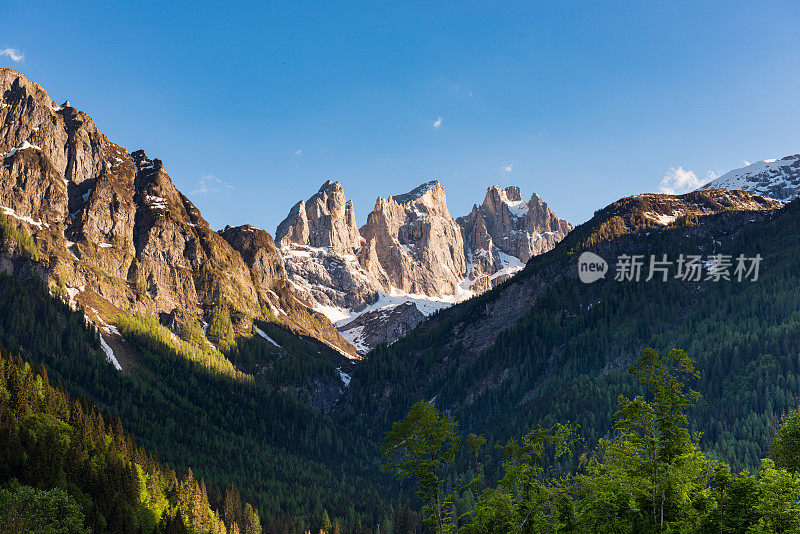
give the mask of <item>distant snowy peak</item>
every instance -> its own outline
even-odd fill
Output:
[[[516,186],[502,187],[495,185],[488,188],[483,203],[475,206],[470,214],[457,220],[461,226],[468,263],[467,286],[474,291],[481,292],[501,283],[523,267],[531,257],[548,251],[573,228],[569,223],[558,218],[541,198],[534,193],[528,201],[522,199],[520,188]]]
[[[733,170],[699,188],[703,190],[719,189],[734,190],[742,190],[779,200],[792,200],[800,195],[800,153],[779,159],[769,159],[755,163],[743,168]]]

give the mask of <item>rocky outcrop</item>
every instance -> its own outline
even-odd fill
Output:
[[[322,185],[319,191],[305,202],[301,201],[294,206],[287,217],[278,227],[276,234],[276,240],[281,248],[294,244],[320,248],[328,248],[337,253],[352,254],[361,247],[359,234],[352,203],[346,199],[340,182],[333,182],[329,180]]]
[[[0,206],[10,221],[32,233],[43,265],[54,284],[64,285],[71,296],[91,293],[109,304],[109,309],[154,313],[176,331],[191,317],[206,321],[215,306],[228,305],[241,332],[250,332],[252,319],[264,316],[265,311],[299,333],[316,337],[344,352],[356,353],[327,319],[298,300],[286,278],[273,241],[265,231],[250,228],[226,229],[221,235],[212,231],[195,206],[175,187],[159,159],[150,159],[142,150],[132,153],[106,139],[89,116],[68,104],[57,105],[42,88],[11,69],[0,69],[0,148],[4,163],[0,172]],[[333,183],[310,212],[315,222],[308,234],[315,244],[324,239],[324,220],[357,234],[351,208],[338,206]]]
[[[459,290],[466,268],[463,243],[459,226],[451,216],[447,208],[444,188],[436,181],[430,181],[405,194],[378,199],[364,226],[359,230],[366,243],[359,255],[360,263],[386,287],[392,287],[404,292],[432,296],[455,295]]]
[[[459,226],[448,212],[444,190],[438,182],[427,183],[406,194],[378,199],[364,226],[357,230],[351,202],[346,200],[341,184],[328,181],[310,200],[295,205],[276,233],[288,278],[314,307],[354,309],[376,301],[379,293],[398,292],[436,297],[456,295],[465,272],[464,250]]]
[[[413,302],[405,302],[394,307],[377,309],[364,312],[351,321],[342,326],[340,330],[345,338],[349,341],[359,350],[363,352],[381,343],[389,344],[406,335],[426,318]]]
[[[220,302],[226,303],[241,312],[254,313],[259,309],[259,299],[254,287],[249,269],[240,255],[224,239],[211,229],[195,206],[177,190],[158,159],[150,160],[142,150],[132,153],[137,169],[135,186],[137,209],[134,233],[136,252],[136,262],[130,278],[137,282],[145,280],[148,293],[160,309],[169,310],[177,307],[193,309],[200,303],[202,308],[209,308]]]
[[[219,232],[223,239],[240,254],[250,269],[254,284],[256,285],[257,291],[262,292],[262,300],[267,300],[275,285],[285,280],[285,273],[274,241],[270,234],[264,230],[247,225],[237,227],[227,226]]]
[[[353,347],[346,343],[330,321],[321,313],[313,310],[299,300],[295,289],[287,279],[279,253],[270,234],[264,230],[247,225],[236,227],[227,226],[220,234],[223,239],[239,253],[250,270],[250,275],[260,303],[269,308],[272,318],[287,322],[289,327],[301,334],[316,338],[338,350],[352,355]]]
[[[350,342],[364,352],[378,343],[390,343],[416,326],[425,316],[440,308],[487,290],[512,276],[532,256],[550,249],[572,226],[559,219],[536,194],[527,202],[521,201],[518,188],[489,188],[483,205],[474,207],[471,214],[456,221],[449,213],[444,189],[438,181],[430,181],[405,194],[378,198],[364,225],[355,230],[352,204],[346,199],[340,184],[327,182],[307,201],[296,204],[278,228],[279,249],[288,278],[309,305],[327,315]]]
[[[486,220],[476,205],[472,208],[471,214],[457,219],[462,228],[466,259],[468,266],[466,276],[470,289],[477,292],[483,292],[491,289],[498,277],[492,278],[495,273],[500,273],[505,267],[486,225]]]
[[[340,314],[330,313],[336,309],[349,309],[358,307],[377,299],[377,292],[385,288],[378,280],[363,269],[356,256],[363,243],[356,222],[352,202],[346,199],[343,188],[339,182],[326,181],[320,190],[306,201],[299,201],[277,228],[276,237],[286,274],[294,287],[310,306],[320,309],[325,309],[332,320],[341,319]]]
[[[504,281],[524,266],[530,258],[550,250],[571,231],[572,227],[568,222],[558,218],[543,200],[534,193],[529,201],[522,200],[519,187],[513,186],[502,188],[496,185],[488,188],[483,203],[479,206],[475,205],[469,215],[458,219],[464,235],[465,253],[469,261],[469,271],[467,277],[472,290],[482,292]]]

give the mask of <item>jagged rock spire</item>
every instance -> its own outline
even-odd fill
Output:
[[[320,188],[318,192],[307,200],[298,202],[290,211],[286,219],[280,223],[276,232],[276,240],[280,248],[294,243],[314,247],[329,247],[337,253],[352,254],[360,248],[361,242],[353,208],[352,202],[347,200],[340,182],[328,180]]]

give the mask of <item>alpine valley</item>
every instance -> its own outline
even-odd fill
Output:
[[[37,520],[61,527],[51,532],[375,532],[422,532],[461,528],[464,532],[619,531],[584,516],[601,447],[634,439],[621,431],[626,399],[645,394],[648,346],[663,355],[678,347],[692,357],[694,368],[676,356],[701,397],[693,403],[674,393],[682,446],[715,467],[755,472],[775,449],[783,420],[800,402],[800,220],[798,155],[762,162],[729,173],[685,195],[643,194],[617,200],[577,227],[559,218],[537,194],[489,184],[484,199],[463,216],[451,216],[442,184],[431,180],[408,192],[378,197],[362,226],[341,182],[326,181],[316,193],[302,192],[274,233],[247,225],[213,230],[193,203],[174,186],[161,160],[110,142],[85,112],[53,100],[43,88],[12,69],[0,69],[0,346],[0,531],[35,531]],[[400,476],[404,465],[388,463],[394,421],[412,421],[417,435],[440,419],[469,438],[432,469],[436,497]],[[626,519],[630,532],[664,531],[663,515],[680,517],[690,500],[698,531],[744,531],[768,517],[759,507],[767,490],[752,490],[752,515],[743,529],[720,529],[718,487],[699,482],[712,468],[692,474],[694,493],[677,491],[683,472],[671,471],[661,495],[662,523],[657,530]],[[641,283],[625,283],[610,275],[589,285],[578,281],[577,261],[582,252],[591,251],[619,271],[620,257],[702,255],[698,278],[661,277],[645,262]],[[741,255],[761,258],[758,280],[713,279],[720,261]],[[543,454],[569,422],[572,449],[533,471],[512,471]],[[634,502],[651,517],[657,490],[649,487],[614,504]],[[555,496],[529,522],[534,494]]]

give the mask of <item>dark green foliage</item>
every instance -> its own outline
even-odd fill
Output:
[[[590,455],[581,455],[579,466],[571,472],[558,472],[559,458],[576,454],[574,431],[569,426],[559,424],[547,429],[540,428],[506,444],[502,477],[496,487],[487,488],[462,516],[461,533],[527,533],[558,532],[566,533],[747,532],[800,532],[800,475],[776,467],[772,460],[764,459],[755,475],[745,472],[733,474],[728,466],[709,457],[700,450],[697,437],[689,434],[689,410],[699,398],[682,380],[697,377],[692,362],[684,352],[675,349],[665,356],[646,348],[631,371],[648,393],[631,399],[620,395],[613,434],[600,442]],[[421,434],[409,427],[396,438],[415,439]],[[415,405],[403,421],[417,420]],[[430,424],[444,428],[432,418]],[[393,432],[405,427],[395,425]]]
[[[200,323],[196,319],[192,319],[183,324],[180,334],[181,339],[193,345],[201,346],[204,342],[204,337]]]
[[[0,341],[31,362],[44,364],[51,380],[63,384],[72,395],[92,397],[106,414],[116,414],[146,450],[158,452],[160,458],[181,473],[191,467],[195,476],[218,488],[237,487],[244,499],[254,504],[266,532],[299,532],[318,527],[325,509],[343,532],[359,532],[376,525],[383,514],[392,514],[391,497],[398,489],[381,473],[378,447],[342,422],[310,408],[306,403],[260,379],[253,382],[234,380],[180,354],[173,339],[144,318],[130,319],[124,344],[136,365],[120,374],[105,360],[95,327],[85,324],[82,313],[53,298],[42,284],[0,275]],[[292,336],[276,325],[262,325],[283,348],[279,350],[258,336],[238,341],[239,350],[231,354],[237,366],[249,370],[243,359],[252,354],[253,369],[257,369],[261,357],[272,358],[277,376],[289,381],[296,365],[302,370],[334,365],[306,345],[305,353],[293,354]],[[161,521],[170,528],[180,528],[182,518],[164,516]],[[221,510],[222,495],[216,496],[209,489],[208,500]]]
[[[194,479],[190,468],[182,479],[136,445],[124,431],[118,419],[106,420],[91,403],[74,401],[63,389],[50,386],[46,371],[34,372],[28,363],[0,349],[0,448],[3,452],[0,476],[3,480],[14,479],[0,493],[0,524],[8,528],[3,532],[25,532],[29,531],[74,533],[93,532],[164,532],[165,523],[178,516],[191,532],[223,532],[225,528],[218,514],[211,509],[204,481]],[[258,517],[241,515],[227,520],[227,527],[249,527],[254,534],[260,534]]]
[[[415,478],[418,497],[427,504],[423,512],[427,525],[441,534],[451,531],[454,526],[452,515],[452,504],[444,493],[443,483],[441,474],[446,464],[453,461],[460,444],[460,437],[456,432],[457,425],[452,418],[444,417],[431,404],[421,401],[412,407],[403,419],[395,423],[387,433],[381,446],[381,453],[387,460],[384,469],[395,474],[400,481],[409,478]]]
[[[151,316],[145,315],[119,315],[115,323],[124,336],[147,348],[148,351],[169,353],[199,364],[211,371],[242,382],[252,382],[252,377],[240,371],[218,350],[206,343],[202,335],[191,331],[191,326],[185,334],[196,337],[196,342],[174,337],[170,331]]]
[[[795,410],[786,418],[775,439],[771,446],[770,457],[775,463],[777,467],[786,469],[793,472],[800,472],[800,410]]]
[[[0,489],[0,532],[16,533],[33,532],[44,534],[87,534],[91,531],[85,525],[84,515],[80,507],[74,498],[62,489],[41,490],[28,486],[22,486],[14,479],[6,488]]]
[[[335,363],[330,354],[322,352],[312,344],[305,341],[278,324],[258,322],[254,328],[259,328],[281,347],[277,347],[256,334],[249,338],[239,338],[236,343],[237,349],[228,355],[236,366],[245,372],[255,375],[272,385],[279,386],[290,384],[298,385],[322,377],[332,377],[338,381],[339,377]]]
[[[232,323],[228,306],[223,304],[219,304],[213,309],[207,333],[209,339],[220,348],[221,351],[227,353],[235,346],[235,331]]]
[[[434,320],[393,345],[376,348],[354,373],[351,385],[352,412],[375,415],[376,425],[384,429],[421,398],[436,398],[436,406],[449,412],[465,430],[486,435],[490,449],[534,426],[549,427],[561,421],[573,421],[588,448],[612,431],[616,400],[621,393],[632,399],[644,391],[626,369],[643,347],[651,346],[663,354],[680,345],[699,357],[694,364],[701,376],[693,386],[704,397],[691,410],[690,432],[701,431],[701,445],[736,469],[757,469],[783,416],[798,405],[800,394],[800,239],[800,203],[794,203],[777,213],[771,221],[743,226],[730,238],[694,236],[679,228],[655,231],[648,237],[631,238],[630,247],[675,258],[681,253],[739,253],[764,256],[758,282],[688,283],[674,280],[633,283],[602,281],[587,286],[573,278],[555,282],[517,323],[499,334],[494,344],[482,353],[465,359],[463,348],[451,342],[455,326],[463,333],[480,320],[492,295],[484,295],[439,314]],[[519,277],[556,261],[547,255],[534,259]],[[500,459],[486,460],[487,477],[500,477]]]

